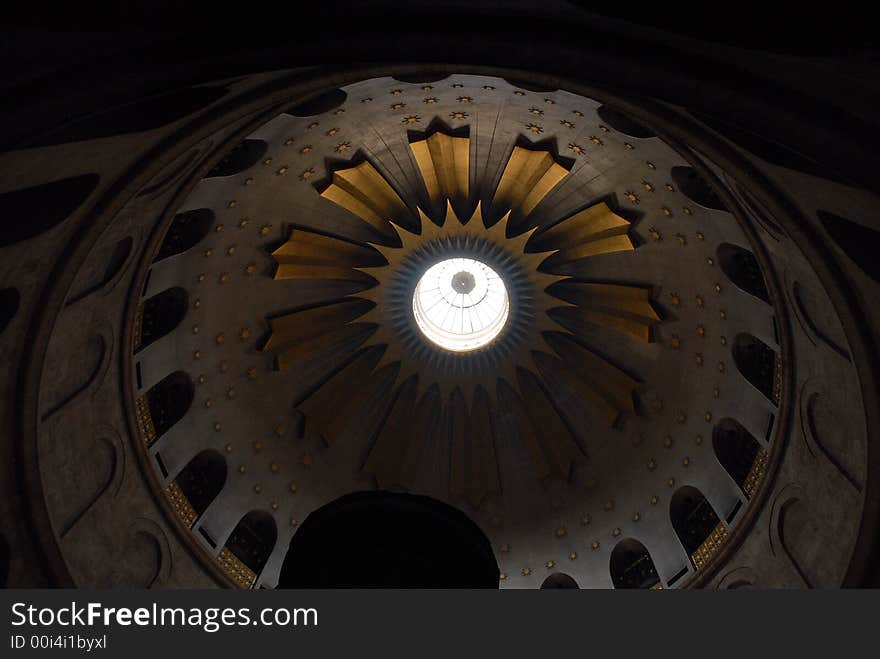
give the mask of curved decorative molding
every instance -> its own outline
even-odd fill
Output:
[[[806,306],[802,291],[802,285],[796,280],[787,287],[787,292],[794,314],[809,340],[815,345],[817,339],[823,343],[834,353],[848,362],[852,361],[848,350],[839,344],[818,326]]]
[[[813,587],[809,580],[790,552],[786,545],[783,530],[784,518],[786,510],[800,502],[804,494],[803,489],[799,484],[789,483],[778,490],[770,506],[769,535],[770,550],[773,555],[778,557],[783,555],[804,586],[808,588]]]
[[[821,391],[818,385],[812,380],[807,380],[802,384],[799,394],[799,408],[802,436],[809,453],[815,458],[821,456],[840,473],[843,478],[851,485],[856,492],[861,493],[863,488],[854,475],[840,461],[826,445],[818,433],[816,425],[815,410]]]
[[[106,265],[101,276],[78,292],[71,295],[65,305],[69,307],[96,294],[106,295],[111,292],[122,278],[133,260],[132,255],[136,252],[136,248],[140,243],[140,230],[134,236],[130,235],[124,237],[117,241],[104,261]],[[95,258],[102,254],[99,246],[95,251]]]
[[[137,587],[149,589],[162,586],[168,581],[172,568],[172,556],[168,539],[164,529],[157,522],[145,517],[137,517],[129,527],[130,540],[135,541],[138,537],[142,536],[155,545],[158,560],[154,571],[143,584],[138,584]]]
[[[117,431],[110,426],[103,425],[95,428],[93,433],[94,441],[103,443],[110,448],[113,457],[110,470],[104,483],[93,493],[88,496],[75,514],[63,522],[59,530],[59,537],[63,539],[74,527],[96,504],[105,494],[111,498],[116,498],[122,485],[125,472],[125,454],[122,444],[122,440]],[[74,492],[69,494],[74,497]]]
[[[729,571],[719,578],[716,585],[716,590],[723,590],[755,587],[757,583],[757,576],[752,568],[748,566],[740,566]]]
[[[62,397],[60,401],[53,405],[48,411],[44,412],[41,418],[43,422],[47,421],[86,396],[88,394],[93,395],[98,390],[105,379],[111,363],[114,350],[114,336],[112,328],[105,320],[99,324],[93,337],[99,342],[99,361],[85,379],[76,386],[74,390]]]

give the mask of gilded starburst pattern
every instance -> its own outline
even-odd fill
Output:
[[[488,204],[478,202],[467,211],[470,194],[470,138],[436,131],[409,144],[431,204],[417,207],[418,228],[406,221],[409,205],[368,159],[334,171],[321,196],[356,215],[376,234],[376,239],[362,244],[297,228],[273,254],[278,266],[275,279],[332,279],[352,282],[363,290],[340,301],[270,319],[272,334],[264,349],[275,354],[277,367],[283,370],[322,350],[349,350],[348,365],[299,405],[308,427],[332,443],[339,401],[345,398],[349,382],[367,382],[390,377],[398,393],[365,467],[383,484],[408,484],[413,476],[399,458],[400,444],[415,422],[428,434],[437,409],[450,410],[454,437],[450,490],[476,507],[499,486],[490,411],[504,400],[515,399],[534,432],[536,475],[556,473],[565,478],[581,453],[549,399],[547,377],[560,381],[590,403],[598,417],[615,426],[621,416],[636,414],[633,396],[640,382],[589,348],[569,328],[572,320],[600,325],[642,341],[652,341],[652,327],[659,321],[647,288],[582,281],[558,271],[598,255],[636,249],[629,236],[630,223],[604,203],[595,204],[541,229],[517,230],[512,219],[523,220],[570,172],[549,150],[515,145]],[[469,352],[451,353],[425,340],[415,325],[412,308],[413,290],[422,272],[442,258],[474,257],[498,272],[507,284],[512,312],[502,332],[491,344]]]

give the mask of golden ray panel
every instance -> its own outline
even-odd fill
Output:
[[[271,336],[264,349],[275,354],[278,369],[288,369],[319,351],[360,344],[340,369],[297,405],[305,420],[305,429],[330,445],[342,434],[349,411],[366,404],[380,374],[395,387],[362,469],[374,476],[379,487],[413,488],[429,442],[447,440],[451,455],[448,484],[450,496],[476,509],[501,490],[495,450],[501,406],[517,420],[537,478],[570,479],[574,464],[585,456],[566,423],[551,382],[570,392],[570,398],[588,401],[592,414],[613,426],[625,415],[635,415],[633,395],[641,385],[637,379],[581,343],[557,318],[561,315],[620,332],[634,340],[650,341],[652,327],[660,321],[647,287],[578,281],[558,272],[556,268],[604,254],[629,252],[636,248],[629,237],[630,224],[603,201],[564,218],[544,231],[511,232],[510,217],[526,217],[569,173],[550,152],[514,146],[492,198],[491,216],[502,218],[487,228],[481,204],[462,219],[451,203],[469,197],[470,139],[438,132],[409,144],[432,205],[447,210],[441,222],[434,222],[419,208],[419,232],[402,227],[401,219],[409,214],[405,203],[369,161],[333,173],[333,182],[321,195],[348,210],[385,235],[393,230],[400,241],[363,245],[298,229],[272,254],[278,264],[275,279],[339,279],[365,285],[352,297],[270,319]],[[500,273],[508,288],[511,312],[503,331],[490,345],[471,352],[452,353],[428,342],[413,322],[413,287],[425,269],[448,253],[472,255]]]
[[[338,280],[372,284],[372,279],[356,268],[366,266],[375,261],[375,252],[366,247],[335,238],[303,230],[297,229],[296,239],[288,240],[271,254],[278,264],[274,279],[315,279]]]
[[[465,137],[454,137],[441,132],[436,132],[425,139],[411,142],[410,147],[432,203],[436,209],[442,208],[447,200],[467,200],[469,193],[469,139]]]
[[[393,219],[398,218],[407,210],[404,202],[392,187],[370,162],[366,160],[353,167],[333,172],[331,183],[321,192],[321,196],[352,212],[379,233],[385,236],[392,236],[393,232],[390,223]]]
[[[651,329],[661,320],[651,302],[651,289],[636,286],[579,282],[568,280],[554,286],[553,295],[571,303],[575,307],[564,310],[567,316],[624,333],[645,342],[652,341]]]
[[[544,267],[551,270],[556,266],[575,262],[599,255],[620,252],[631,251],[635,248],[628,234],[632,223],[616,214],[604,201],[574,214],[548,229],[535,236],[534,245],[537,249],[549,245],[555,245],[559,249],[545,262]]]
[[[363,324],[350,324],[369,310],[371,306],[369,302],[361,299],[351,298],[334,304],[302,310],[277,318],[269,319],[271,334],[263,350],[275,353],[276,365],[279,369],[285,369],[299,362],[315,355],[333,351],[362,336],[365,341],[374,328]]]
[[[515,217],[526,217],[550,191],[569,173],[569,169],[558,163],[551,153],[547,151],[532,150],[519,146],[515,146],[508,160],[493,198],[493,207],[509,209]]]

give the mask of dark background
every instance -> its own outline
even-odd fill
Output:
[[[876,128],[878,41],[876,24],[861,12],[803,3],[794,10],[768,2],[754,8],[738,4],[703,3],[693,6],[608,3],[592,6],[581,0],[373,0],[325,2],[139,1],[108,3],[20,3],[2,8],[5,33],[0,40],[0,99],[6,119],[0,126],[0,147],[21,146],[48,127],[140,98],[201,82],[259,71],[304,66],[334,67],[361,62],[406,61],[510,66],[591,79],[600,84],[668,100],[775,144],[779,143],[810,161],[826,161],[847,178],[860,178],[845,147],[824,135],[810,136],[810,126],[819,126],[875,153],[880,146]]]

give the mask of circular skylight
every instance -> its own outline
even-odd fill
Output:
[[[476,260],[464,258],[454,258],[442,261],[429,268],[423,275],[416,286],[413,297],[413,310],[417,325],[426,338],[436,345],[449,351],[464,352],[478,349],[492,342],[504,328],[509,312],[509,300],[506,288],[501,278],[492,268]]]

